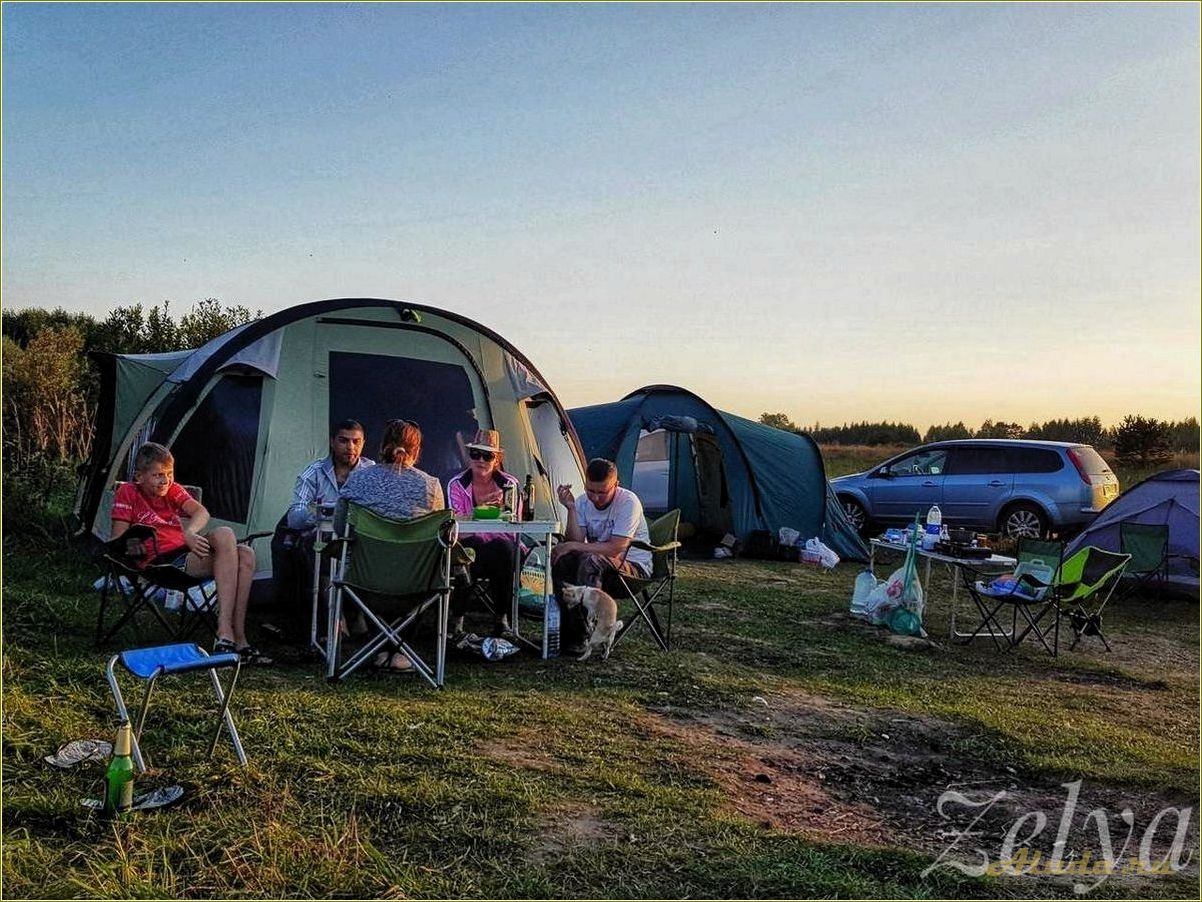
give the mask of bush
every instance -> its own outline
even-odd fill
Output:
[[[1167,423],[1158,420],[1137,415],[1127,415],[1115,431],[1115,452],[1118,459],[1125,463],[1134,463],[1143,466],[1161,463],[1168,459],[1170,451],[1170,431]]]

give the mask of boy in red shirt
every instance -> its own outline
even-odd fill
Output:
[[[199,531],[209,522],[209,512],[174,480],[174,459],[169,449],[157,443],[149,442],[140,447],[135,457],[135,480],[119,486],[113,501],[111,538],[119,538],[135,523],[149,526],[155,531],[158,556],[155,563],[172,565],[192,576],[214,578],[218,600],[218,630],[214,651],[218,653],[237,652],[246,663],[269,664],[273,662],[247,641],[245,634],[246,611],[255,567],[255,555],[251,548],[237,544],[233,531],[223,525],[202,536]],[[186,529],[181,522],[181,517],[189,518]]]

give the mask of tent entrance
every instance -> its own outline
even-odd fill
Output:
[[[720,445],[714,435],[703,432],[681,432],[658,429],[653,431],[641,430],[636,451],[631,488],[639,497],[649,520],[673,507],[681,510],[680,539],[694,539],[700,544],[714,545],[725,533],[733,530],[733,515],[724,459]]]
[[[413,357],[331,350],[328,355],[328,408],[314,412],[331,425],[347,418],[359,420],[364,424],[368,438],[364,455],[375,459],[385,426],[393,417],[415,421],[423,432],[423,443],[419,466],[443,482],[463,467],[460,440],[468,441],[481,424],[476,415],[480,405],[474,372],[458,361],[421,359]],[[315,398],[320,407],[325,399]]]

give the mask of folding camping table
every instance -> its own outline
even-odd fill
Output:
[[[960,581],[960,567],[966,566],[979,570],[1005,572],[1014,568],[1018,561],[1014,558],[994,553],[987,558],[957,557],[917,547],[916,551],[920,556],[926,559],[923,589],[924,599],[929,599],[929,588],[932,562],[944,564],[951,573],[953,587],[949,620],[949,639],[972,637],[972,633],[957,632],[956,627],[956,618],[958,603],[958,588]],[[906,543],[888,542],[879,538],[870,539],[870,556],[869,567],[873,566],[877,549],[906,554],[909,547]],[[985,632],[978,632],[977,637],[988,638],[989,634]]]
[[[513,522],[496,519],[481,520],[466,519],[457,521],[460,537],[485,533],[509,535],[513,538],[514,560],[514,580],[512,589],[510,627],[514,637],[534,650],[539,651],[544,659],[548,656],[548,634],[547,622],[549,611],[552,582],[551,552],[554,536],[562,532],[562,526],[559,521],[549,520],[521,521]],[[544,619],[541,647],[520,635],[519,605],[521,566],[520,545],[518,540],[522,535],[540,539],[545,545],[543,604]]]

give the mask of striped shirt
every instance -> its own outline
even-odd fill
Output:
[[[308,465],[298,476],[295,484],[293,499],[287,513],[287,526],[293,529],[310,529],[316,524],[316,516],[310,505],[316,503],[333,504],[338,500],[340,490],[337,483],[332,458],[328,456]],[[350,474],[375,466],[374,461],[361,456]]]

